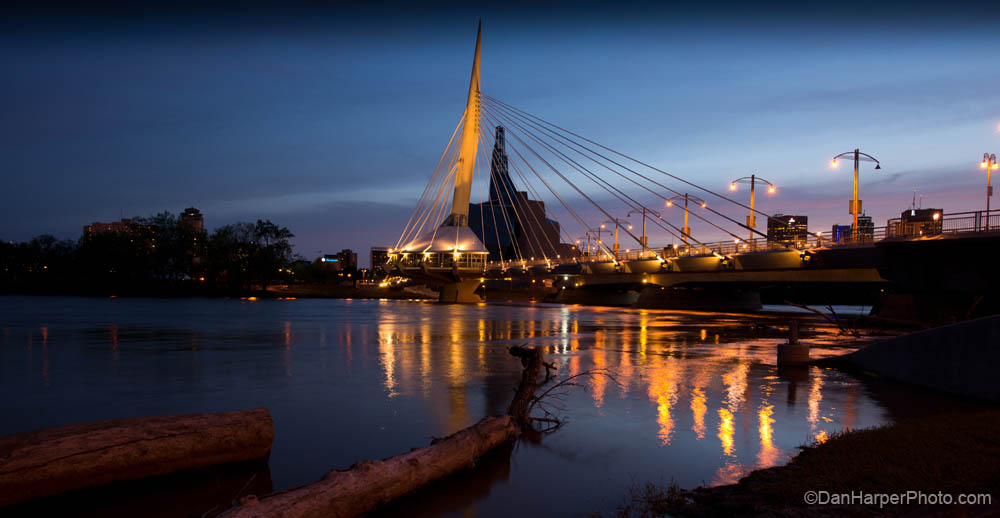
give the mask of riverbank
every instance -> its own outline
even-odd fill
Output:
[[[971,411],[905,420],[895,423],[836,434],[822,442],[802,447],[802,451],[783,466],[753,471],[735,484],[681,491],[676,487],[634,491],[619,507],[617,517],[694,516],[793,516],[812,517],[842,515],[893,516],[995,516],[1000,510],[1000,445],[995,438],[995,431],[1000,425],[1000,408],[981,411]],[[942,507],[916,503],[905,505],[846,505],[833,502],[837,495],[904,495],[913,491],[929,495],[952,495],[956,502],[960,495],[989,493],[992,504]],[[828,495],[827,503],[807,504],[806,499]]]

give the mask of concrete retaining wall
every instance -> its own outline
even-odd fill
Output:
[[[890,379],[923,386],[951,393],[1000,401],[1000,315],[996,315],[941,327],[885,340],[845,356],[844,359],[852,364]]]

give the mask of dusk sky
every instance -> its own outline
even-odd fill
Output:
[[[925,206],[960,212],[985,208],[985,172],[977,166],[984,152],[1000,153],[1000,36],[994,11],[955,10],[869,11],[842,3],[828,11],[784,11],[778,7],[733,9],[722,4],[705,11],[601,5],[536,10],[520,5],[492,9],[485,2],[432,10],[414,7],[211,10],[176,10],[15,13],[0,26],[0,172],[0,239],[19,241],[44,233],[77,240],[84,224],[195,206],[204,213],[207,227],[266,218],[292,230],[297,252],[306,257],[352,247],[366,266],[369,246],[394,244],[464,109],[477,21],[483,18],[482,91],[676,175],[723,192],[731,179],[755,173],[780,185],[778,195],[757,200],[765,213],[808,214],[811,229],[828,231],[833,223],[850,223],[851,164],[832,170],[830,157],[857,147],[882,161],[882,171],[862,166],[863,207],[879,226],[909,206],[915,188]],[[670,242],[653,236],[651,245]]]

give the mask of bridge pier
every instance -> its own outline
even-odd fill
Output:
[[[466,279],[458,282],[444,284],[440,286],[439,293],[439,302],[448,303],[478,303],[483,301],[475,292],[481,283],[479,279]]]

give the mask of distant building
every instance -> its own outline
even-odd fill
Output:
[[[120,221],[107,223],[97,222],[93,222],[89,225],[83,226],[83,234],[85,238],[100,234],[109,233],[129,233],[134,229],[135,225],[130,218],[122,218]]]
[[[927,209],[910,209],[902,212],[899,219],[888,220],[887,229],[888,237],[899,236],[935,235],[942,233],[943,223],[943,209],[938,209],[931,208]]]
[[[833,224],[832,230],[830,239],[835,243],[840,244],[849,242],[851,239],[851,225],[841,225]]]
[[[344,249],[336,254],[325,254],[317,260],[322,265],[335,270],[346,271],[357,271],[357,254],[349,249]]]
[[[874,234],[874,223],[872,217],[864,215],[860,215],[858,218],[858,232],[859,240],[868,242],[872,241]]]
[[[203,215],[197,208],[189,207],[184,210],[179,219],[179,225],[187,228],[196,232],[200,232],[204,230],[204,224]]]
[[[370,265],[373,276],[378,277],[386,275],[386,272],[383,267],[388,260],[389,254],[387,247],[371,247],[370,252]]]
[[[768,218],[767,239],[769,243],[777,244],[788,247],[804,246],[807,240],[808,234],[808,217],[800,215],[777,215],[772,217]]]

